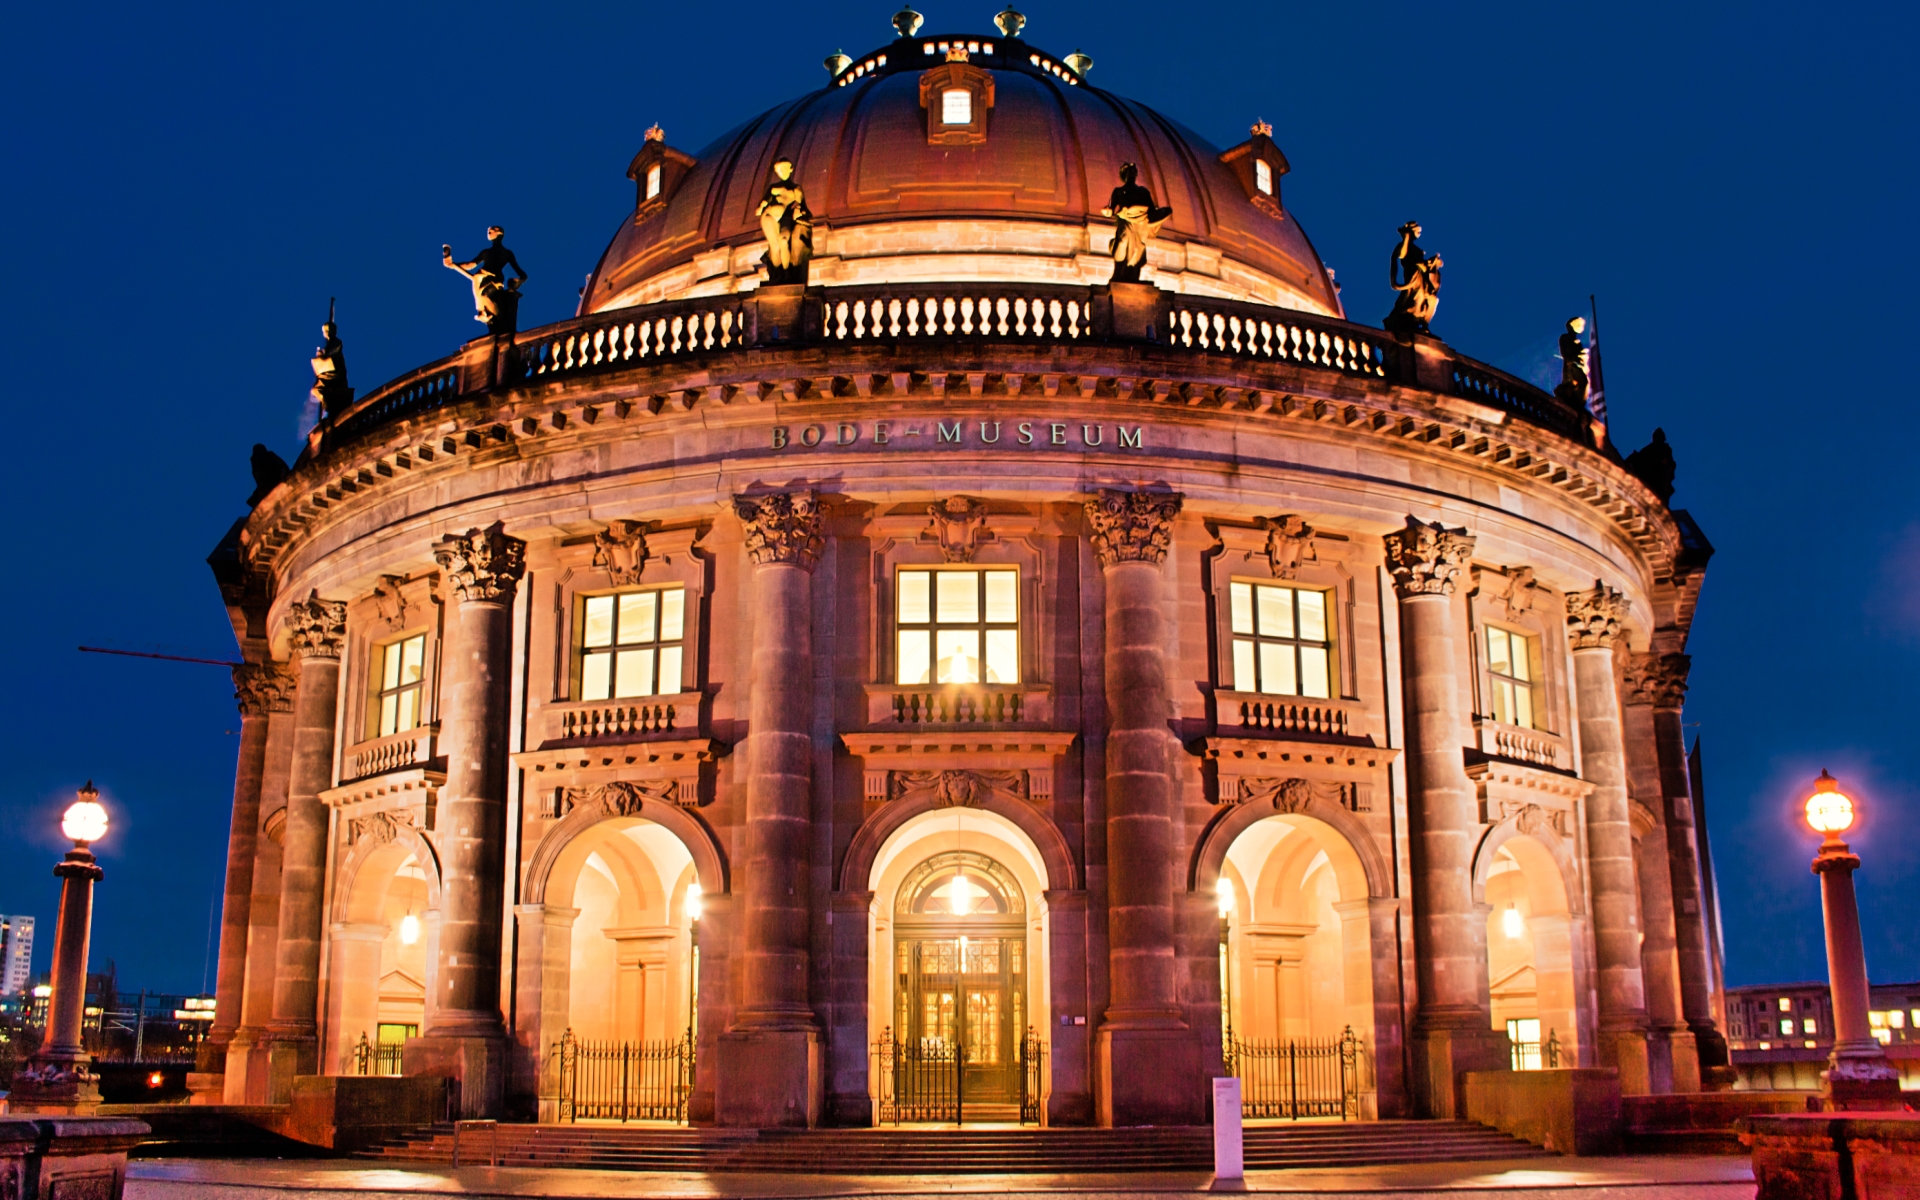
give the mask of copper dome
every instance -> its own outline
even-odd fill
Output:
[[[763,240],[755,213],[777,158],[791,158],[817,220],[811,282],[816,284],[971,279],[1104,284],[1112,272],[1107,250],[1112,221],[1099,215],[1125,161],[1138,164],[1141,182],[1174,211],[1152,250],[1146,279],[1168,289],[1342,315],[1333,283],[1306,235],[1279,201],[1286,160],[1263,130],[1224,153],[1201,136],[1144,106],[1089,84],[1062,61],[1018,39],[946,35],[903,38],[859,59],[833,59],[840,68],[828,86],[754,117],[692,156],[668,147],[654,130],[630,168],[638,188],[636,210],[624,219],[588,283],[583,312],[756,287]],[[971,144],[955,144],[952,133],[931,134],[921,78],[946,66],[958,46],[975,81],[984,128]]]

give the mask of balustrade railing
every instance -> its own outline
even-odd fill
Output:
[[[1330,706],[1261,699],[1229,699],[1227,711],[1221,714],[1221,723],[1225,725],[1231,721],[1233,712],[1237,711],[1238,723],[1242,728],[1338,737],[1352,736],[1349,714],[1343,709]]]
[[[552,736],[562,740],[628,737],[670,732],[675,729],[680,716],[678,703],[657,701],[614,701],[590,704],[574,705],[558,709],[549,715]]]
[[[1170,312],[1164,340],[1175,346],[1323,367],[1344,373],[1385,379],[1390,374],[1388,348],[1394,344],[1389,335],[1340,322],[1275,308],[1177,295],[1170,297]]]
[[[1091,295],[1088,289],[986,284],[968,285],[930,284],[831,289],[823,303],[821,328],[824,341],[865,341],[925,338],[967,338],[1048,341],[1089,340],[1093,335]]]
[[[388,736],[355,747],[349,754],[343,779],[352,781],[428,763],[432,756],[432,743],[435,727],[421,727]]]
[[[740,294],[610,310],[562,324],[526,332],[515,340],[521,376],[535,379],[555,378],[591,370],[608,369],[696,353],[743,348],[754,340],[754,309]]]
[[[896,692],[892,698],[893,720],[901,724],[997,724],[1018,722],[1023,719],[1024,696],[1019,690],[1012,691],[948,687],[932,690]]]

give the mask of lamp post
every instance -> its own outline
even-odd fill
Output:
[[[1869,1024],[1869,988],[1852,874],[1861,862],[1839,835],[1855,822],[1854,802],[1838,790],[1837,781],[1823,770],[1805,804],[1806,821],[1823,839],[1811,867],[1820,876],[1835,1038],[1827,1072],[1823,1073],[1825,1100],[1829,1110],[1900,1108],[1900,1080],[1879,1042],[1872,1037]]]
[[[108,817],[90,780],[63,815],[61,829],[75,844],[53,871],[63,882],[56,928],[51,993],[44,1041],[19,1076],[9,1100],[10,1111],[85,1114],[96,1110],[101,1101],[97,1077],[89,1068],[90,1060],[82,1041],[93,884],[104,876],[89,847],[107,833]]]

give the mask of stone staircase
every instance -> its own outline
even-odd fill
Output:
[[[729,1130],[607,1125],[502,1125],[492,1132],[470,1131],[461,1135],[462,1164],[586,1168],[644,1171],[907,1175],[1211,1171],[1211,1131],[1207,1128],[1086,1129],[948,1128],[781,1130]],[[1545,1157],[1545,1150],[1484,1126],[1462,1121],[1380,1121],[1347,1123],[1315,1122],[1246,1128],[1245,1166],[1254,1170]],[[447,1164],[452,1160],[453,1127],[444,1123],[361,1153],[361,1157],[399,1162]]]

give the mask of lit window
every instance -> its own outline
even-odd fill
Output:
[[[1497,722],[1524,728],[1538,728],[1535,688],[1539,675],[1537,639],[1496,627],[1489,627],[1487,631],[1488,657],[1493,715]]]
[[[1781,997],[1778,1001],[1778,1007],[1780,1012],[1792,1012],[1792,1003],[1790,998],[1786,997]]]
[[[1255,159],[1255,181],[1257,190],[1264,194],[1271,195],[1273,191],[1273,180],[1271,166],[1263,159]]]
[[[419,727],[423,718],[423,667],[425,634],[418,634],[376,648],[374,667],[374,699],[370,735],[376,737],[383,737]]]
[[[1780,1020],[1781,1035],[1791,1037],[1794,1032],[1794,1022],[1789,1018]]]
[[[1233,668],[1233,691],[1327,698],[1331,695],[1330,627],[1326,592],[1283,586],[1232,581],[1230,587]]]
[[[1868,1013],[1870,1026],[1877,1027],[1883,1027],[1888,1025],[1888,1013],[1879,1011],[1871,1011]]]
[[[972,121],[972,93],[964,89],[947,89],[942,94],[942,124],[947,125],[970,125]]]
[[[685,588],[676,587],[587,597],[582,604],[579,679],[579,699],[602,700],[678,693],[681,689],[685,619]]]
[[[1905,1014],[1902,1010],[1891,1010],[1887,1015],[1888,1023],[1892,1029],[1903,1029],[1905,1026]]]
[[[1920,1008],[1910,1009],[1910,1023],[1915,1029],[1920,1029]]]
[[[651,199],[657,197],[661,191],[662,181],[662,165],[657,163],[648,167],[646,175],[646,198]]]
[[[1019,682],[1018,574],[1015,569],[902,569],[897,578],[897,681],[902,684],[1010,684]]]
[[[1811,1018],[1807,1018],[1802,1021],[1803,1029],[1803,1033],[1808,1034],[1814,1034],[1817,1030],[1817,1023],[1815,1019]]]

